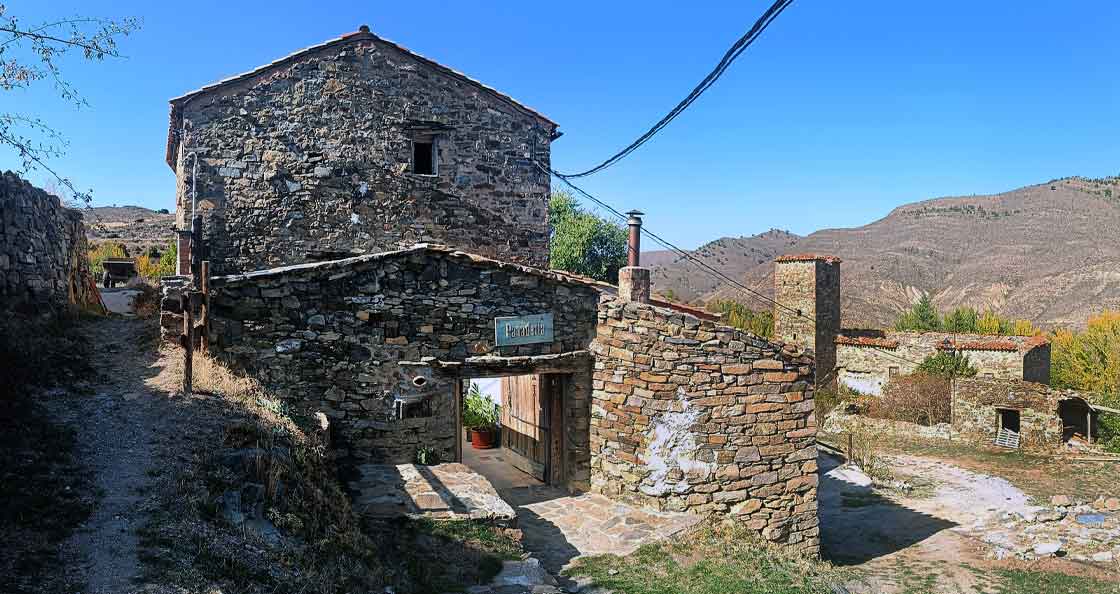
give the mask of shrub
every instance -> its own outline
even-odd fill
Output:
[[[89,252],[89,258],[90,268],[95,274],[101,271],[101,265],[104,260],[112,258],[128,258],[127,250],[123,244],[115,242],[99,242],[91,245]]]
[[[915,423],[927,426],[950,421],[951,410],[950,377],[941,375],[918,372],[910,375],[893,378],[884,387],[883,395],[871,402],[868,413],[872,417]]]
[[[917,371],[927,374],[944,377],[950,379],[956,377],[974,377],[978,371],[971,365],[967,355],[956,351],[942,351],[928,357],[918,366]]]
[[[772,338],[774,334],[774,320],[772,311],[767,310],[759,311],[752,310],[742,303],[732,300],[718,299],[709,302],[706,307],[707,311],[723,314],[723,322],[730,326],[741,329],[763,338]]]
[[[177,257],[177,250],[174,242],[171,242],[168,248],[157,259],[148,254],[142,255],[136,258],[137,271],[140,276],[151,281],[158,281],[160,277],[173,275],[176,273]]]
[[[485,428],[497,426],[499,418],[499,406],[495,404],[484,395],[477,384],[472,384],[464,401],[463,423],[466,428]]]

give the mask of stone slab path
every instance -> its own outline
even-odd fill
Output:
[[[435,519],[470,519],[491,520],[500,525],[511,525],[516,516],[512,507],[504,501],[486,478],[462,464],[450,463],[430,466],[408,464],[396,465],[365,464],[358,468],[360,478],[349,485],[354,495],[354,508],[358,513],[371,518],[387,518],[405,515],[429,517]]]
[[[562,490],[546,486],[506,488],[500,494],[517,510],[518,526],[523,531],[523,544],[550,572],[557,573],[579,557],[604,554],[627,555],[637,550],[641,545],[662,540],[696,525],[702,520],[702,516],[680,513],[647,511],[611,500],[601,495],[589,493],[572,496]]]

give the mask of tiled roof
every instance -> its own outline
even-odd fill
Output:
[[[226,78],[171,99],[171,110],[166,159],[169,166],[174,167],[174,154],[177,143],[177,132],[179,128],[180,106],[190,99],[235,82],[246,80],[275,68],[292,63],[314,52],[339,44],[348,42],[373,41],[388,45],[432,67],[442,73],[475,86],[491,96],[521,112],[539,119],[548,124],[555,130],[557,124],[539,112],[521,103],[509,96],[466,75],[410,50],[394,42],[373,34],[366,25],[362,25],[358,31],[345,34],[340,37],[296,51],[284,57],[246,72]]]
[[[951,349],[960,350],[987,351],[1003,351],[1014,352],[1019,350],[1019,344],[1011,340],[1005,339],[993,339],[991,340],[957,341],[949,341],[948,344],[944,343],[939,343],[937,348],[943,350]]]
[[[882,347],[882,348],[895,349],[900,345],[897,341],[884,338],[861,336],[850,336],[838,335],[834,342],[837,344],[855,346]]]
[[[841,262],[841,258],[834,256],[813,254],[807,253],[801,254],[789,254],[780,256],[775,260],[778,262],[795,262],[818,261],[822,261],[831,264],[836,264]]]

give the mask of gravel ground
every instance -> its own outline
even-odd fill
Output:
[[[98,498],[91,516],[63,545],[63,557],[70,583],[86,583],[89,594],[120,594],[138,589],[141,574],[136,528],[143,523],[148,494],[154,479],[173,462],[174,435],[182,420],[173,394],[159,385],[152,364],[156,354],[143,335],[151,333],[150,322],[131,319],[107,319],[82,326],[93,342],[94,364],[100,376],[93,388],[95,396],[60,395],[47,402],[48,410],[60,422],[70,426],[76,431],[78,457],[93,475]]]

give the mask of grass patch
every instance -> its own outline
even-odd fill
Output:
[[[997,588],[998,594],[1115,594],[1120,593],[1120,584],[1104,582],[1083,576],[1073,576],[1061,573],[1041,572],[1022,570],[997,570],[997,574],[1003,581]]]
[[[831,584],[842,582],[843,573],[829,564],[804,558],[762,540],[752,531],[734,523],[709,526],[666,542],[647,545],[628,557],[605,555],[581,559],[566,573],[572,576],[589,577],[598,586],[620,594],[831,594]]]

